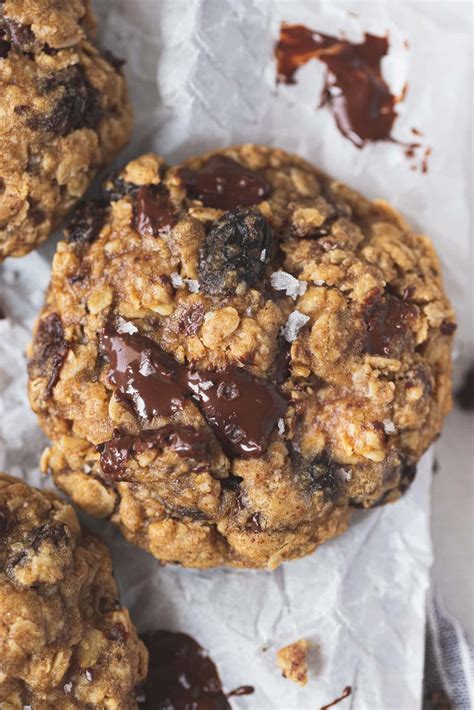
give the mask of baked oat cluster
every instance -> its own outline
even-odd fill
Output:
[[[98,539],[81,531],[80,524],[72,507],[49,492],[33,489],[21,481],[0,472],[0,707],[4,710],[50,710],[55,707],[62,710],[93,707],[102,710],[125,710],[137,708],[136,698],[138,686],[144,682],[147,668],[147,652],[130,620],[127,610],[120,606],[109,553]]]
[[[112,520],[129,540],[153,553],[159,560],[190,566],[276,567],[281,561],[305,555],[346,528],[351,511],[395,500],[413,480],[417,460],[438,434],[450,403],[450,351],[455,318],[443,290],[439,263],[428,238],[414,234],[388,203],[368,200],[293,155],[262,146],[242,145],[193,159],[181,167],[167,167],[157,155],[145,154],[105,181],[102,200],[83,204],[72,217],[54,259],[51,283],[30,351],[30,399],[51,444],[43,456],[42,467],[88,513]]]
[[[109,54],[100,53],[91,41],[94,25],[88,0],[70,0],[64,3],[53,0],[1,0],[0,10],[0,261],[9,256],[21,256],[43,242],[85,191],[98,170],[110,162],[127,141],[131,131],[131,111],[119,62]]]

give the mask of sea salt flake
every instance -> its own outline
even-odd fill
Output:
[[[199,384],[200,389],[207,390],[213,387],[214,385],[214,383],[213,382],[209,380],[210,381],[204,381]]]
[[[325,284],[326,282],[322,279],[318,279],[320,280],[314,280],[314,282],[313,283],[318,286],[321,286]]]
[[[171,272],[170,277],[171,281],[174,288],[177,288],[183,285],[183,280],[181,276],[176,272]]]
[[[383,426],[386,434],[392,434],[396,432],[396,428],[392,420],[391,420],[387,418],[383,420]]]
[[[118,333],[123,334],[128,334],[132,335],[138,332],[138,328],[132,323],[121,318],[117,319],[117,329]]]
[[[285,424],[283,418],[280,418],[277,423],[278,432],[282,435],[285,431]]]
[[[298,335],[299,330],[309,321],[309,317],[297,310],[295,310],[290,314],[286,323],[281,332],[284,337],[287,341],[291,343],[295,341]]]
[[[290,274],[284,271],[276,271],[271,276],[271,284],[274,289],[279,290],[284,290],[287,296],[291,296],[295,301],[298,296],[302,296],[306,291],[308,282],[297,279]]]
[[[266,258],[267,249],[263,249],[261,252],[260,257],[260,261],[264,262]]]
[[[336,470],[341,479],[345,480],[346,481],[350,481],[352,477],[352,475],[350,471],[346,469],[342,468],[340,468]]]
[[[195,293],[199,292],[199,283],[197,280],[189,279],[184,279],[184,281],[187,285],[189,290],[191,293]]]

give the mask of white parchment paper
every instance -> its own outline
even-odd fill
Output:
[[[238,142],[257,141],[295,151],[372,197],[385,197],[402,210],[415,227],[431,235],[442,258],[448,288],[460,316],[459,349],[465,347],[470,333],[463,290],[469,259],[470,112],[469,107],[469,3],[381,2],[338,2],[307,0],[97,0],[103,42],[117,55],[127,58],[127,73],[136,116],[134,139],[120,161],[152,148],[172,162],[202,150]],[[431,453],[425,455],[411,490],[395,505],[355,515],[349,532],[323,546],[315,555],[268,572],[219,570],[198,571],[159,566],[151,556],[128,545],[110,525],[89,519],[85,522],[109,542],[123,597],[140,629],[166,628],[185,631],[196,637],[216,661],[226,690],[242,684],[255,685],[255,695],[232,699],[233,707],[257,710],[314,710],[336,698],[348,684],[354,692],[340,707],[362,710],[413,710],[420,708],[425,622],[424,606],[431,562],[429,515]],[[340,135],[328,110],[317,110],[324,67],[313,61],[300,71],[297,86],[276,86],[273,47],[281,20],[303,23],[334,35],[341,31],[358,40],[366,30],[380,35],[388,30],[392,49],[383,66],[392,86],[400,90],[406,80],[410,87],[394,131],[399,140],[411,140],[410,128],[417,127],[433,150],[427,175],[411,170],[399,147],[385,143],[373,144],[360,151]],[[37,473],[37,461],[45,442],[27,403],[24,351],[48,281],[54,238],[38,252],[0,266],[0,304],[7,317],[0,321],[0,388],[2,393],[0,467],[37,485],[52,485]],[[303,690],[281,678],[274,661],[277,648],[305,636],[312,644],[309,684]]]

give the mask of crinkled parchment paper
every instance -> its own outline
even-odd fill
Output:
[[[371,196],[389,198],[418,229],[430,233],[443,259],[447,286],[463,322],[464,307],[462,285],[468,262],[469,124],[468,97],[469,3],[358,2],[241,0],[101,0],[95,4],[102,19],[101,37],[116,55],[127,58],[127,72],[136,115],[135,138],[121,160],[153,148],[171,161],[208,148],[254,140],[295,151]],[[110,544],[123,597],[141,631],[159,627],[186,631],[196,637],[216,661],[227,691],[241,684],[255,685],[255,695],[231,699],[234,708],[315,710],[338,696],[347,684],[354,693],[340,705],[363,710],[415,710],[420,707],[425,621],[424,605],[431,561],[429,514],[431,454],[425,455],[412,488],[397,504],[355,515],[349,533],[323,546],[315,555],[280,567],[276,572],[216,570],[205,572],[160,566],[151,556],[128,545],[108,524],[87,520]],[[360,39],[363,32],[389,33],[392,49],[383,66],[393,88],[400,89],[407,80],[410,88],[394,130],[395,138],[409,140],[412,126],[424,132],[423,141],[433,148],[428,174],[412,171],[399,146],[386,143],[373,144],[360,151],[340,135],[328,110],[317,110],[324,67],[313,61],[300,71],[297,86],[276,86],[272,50],[281,20],[303,23],[334,35],[343,30],[351,39]],[[52,485],[37,473],[37,461],[45,443],[27,403],[24,350],[48,280],[54,239],[38,252],[0,266],[0,302],[7,317],[0,321],[0,387],[3,393],[0,467],[39,485]],[[276,649],[303,636],[319,647],[310,654],[310,683],[302,690],[281,677],[275,665]],[[461,326],[458,341],[462,345],[467,335]]]

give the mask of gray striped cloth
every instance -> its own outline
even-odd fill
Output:
[[[437,596],[431,591],[427,601],[427,618],[424,685],[423,690],[423,710],[474,710],[474,647],[467,639],[459,622],[448,613]]]

